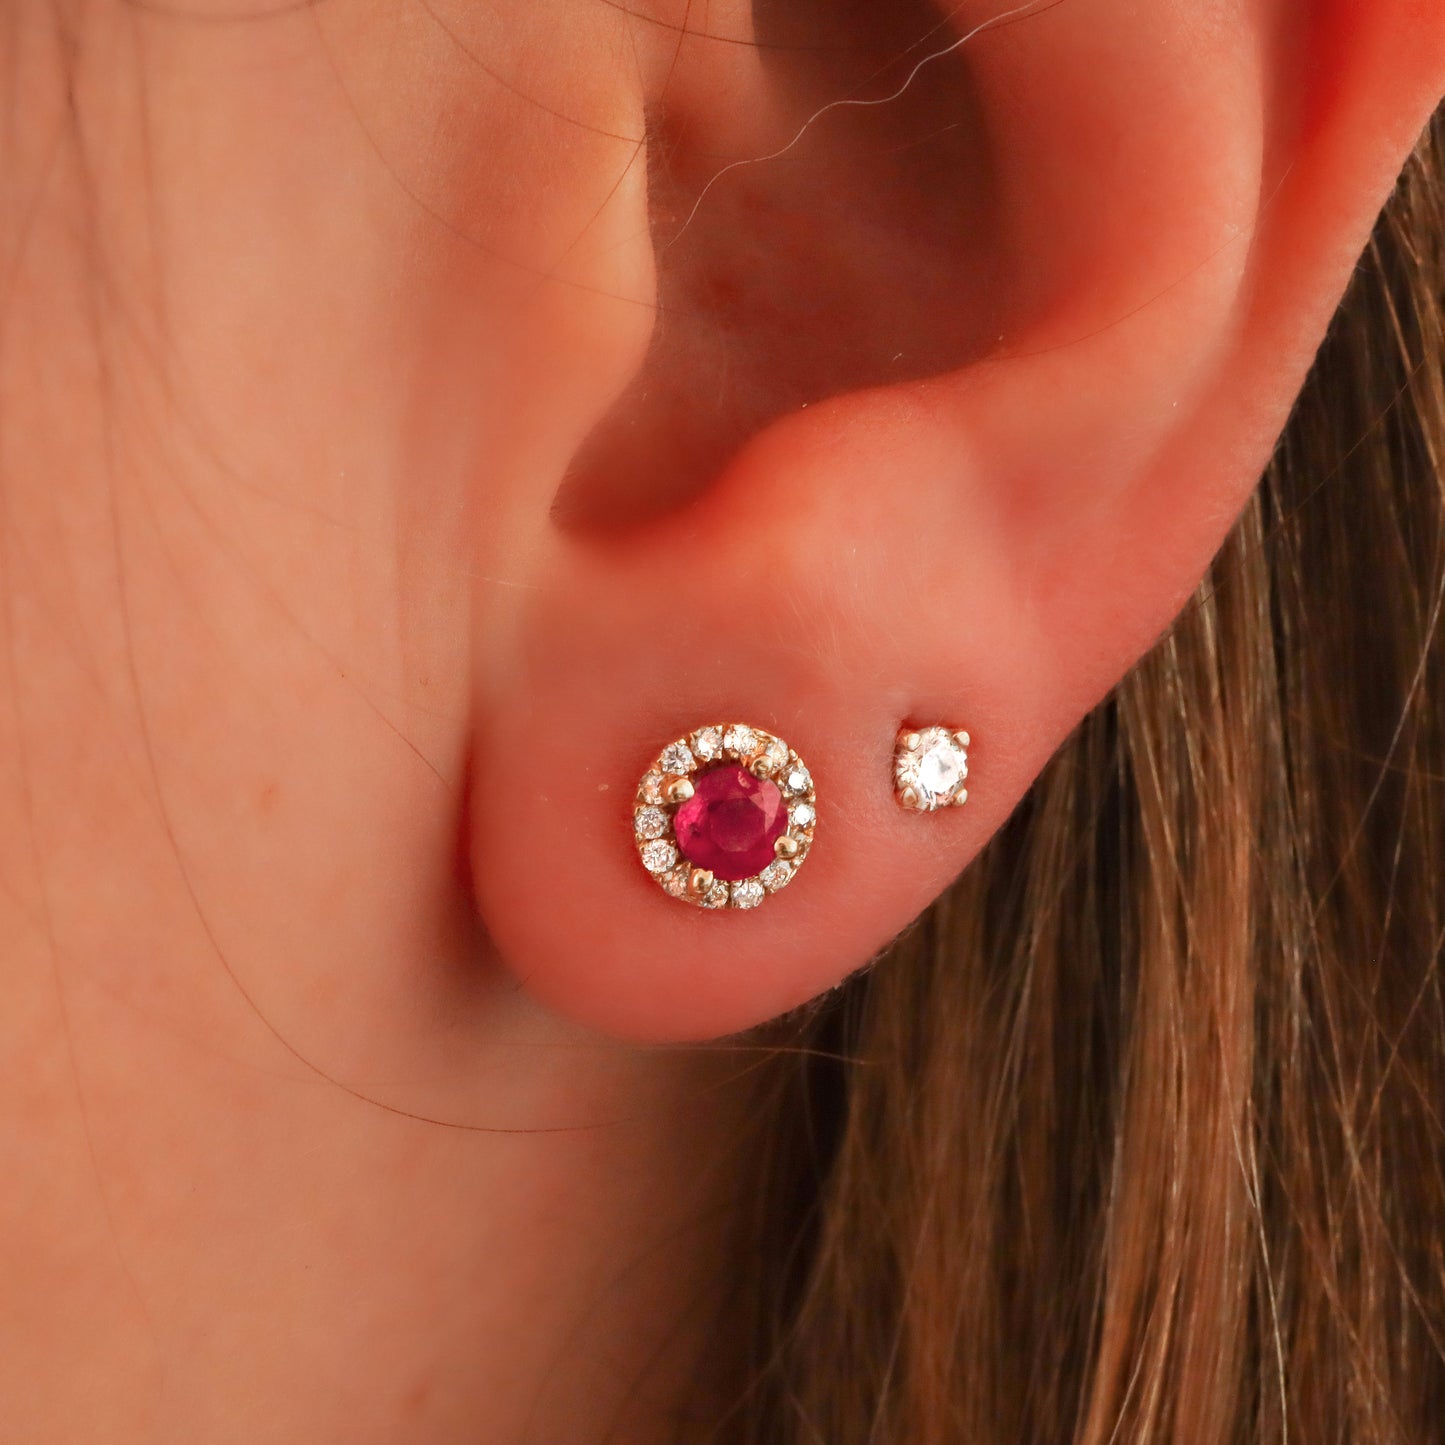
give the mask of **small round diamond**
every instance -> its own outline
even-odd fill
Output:
[[[696,768],[696,760],[687,743],[679,741],[672,744],[663,752],[659,760],[660,766],[664,773],[672,775],[686,775]]]
[[[757,907],[765,897],[764,887],[756,878],[733,882],[731,889],[731,901],[734,908],[747,909]]]
[[[770,892],[774,892],[786,886],[794,871],[793,864],[785,860],[779,859],[763,870],[759,876],[760,881]]]
[[[791,813],[791,819],[794,826],[801,828],[809,828],[816,822],[816,814],[813,806],[807,803],[800,803],[793,806]]]
[[[734,756],[744,758],[751,756],[757,745],[756,735],[751,728],[743,725],[734,725],[727,730],[723,740],[725,749]]]
[[[645,867],[654,874],[661,874],[674,867],[678,859],[677,850],[673,843],[664,839],[646,842],[641,849],[641,855]]]
[[[650,806],[639,809],[635,816],[635,830],[638,838],[648,840],[661,838],[667,830],[669,820],[660,807]]]
[[[646,773],[641,781],[639,789],[639,795],[643,801],[649,804],[659,804],[663,801],[661,790],[663,779],[663,775],[655,771]]]
[[[691,869],[690,865],[683,865],[669,871],[658,879],[663,887],[670,895],[680,898],[686,898],[689,894]]]
[[[729,901],[729,884],[720,880],[715,882],[700,900],[701,906],[711,909],[725,908]]]
[[[812,785],[810,775],[806,767],[799,764],[788,771],[785,780],[785,786],[788,792],[795,795],[805,794],[810,790]]]
[[[768,742],[764,751],[764,755],[769,771],[775,774],[787,766],[788,759],[788,747],[779,739],[774,738]]]
[[[696,758],[703,762],[710,762],[721,756],[723,745],[721,730],[715,726],[698,730],[692,738],[691,749]]]
[[[900,734],[894,762],[896,796],[904,806],[919,811],[930,811],[959,804],[966,800],[967,794],[964,784],[968,776],[966,734],[954,733],[943,727],[935,726]]]

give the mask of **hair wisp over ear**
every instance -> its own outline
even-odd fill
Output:
[[[987,6],[904,8],[916,32],[973,39],[927,66],[876,16],[822,59],[799,60],[779,19],[778,50],[749,74],[760,156],[789,147],[779,161],[718,162],[738,133],[734,106],[706,78],[727,47],[690,38],[679,51],[680,88],[653,95],[654,127],[674,148],[652,158],[660,315],[638,377],[574,459],[560,527],[543,558],[505,670],[484,671],[473,804],[476,896],[505,957],[537,998],[571,1017],[626,1036],[689,1040],[739,1029],[797,1005],[864,962],[948,883],[1003,821],[1059,742],[1164,629],[1198,580],[1260,474],[1372,222],[1445,75],[1442,29],[1422,4],[1151,4],[1074,0],[989,29]],[[636,865],[629,795],[644,762],[671,738],[722,716],[775,728],[811,760],[821,819],[807,878],[759,914],[714,916],[669,906]],[[894,807],[888,767],[897,725],[955,719],[975,736],[969,807],[927,823]],[[887,103],[826,111],[827,91],[883,99],[913,70],[915,81]],[[538,780],[519,796],[518,759]]]

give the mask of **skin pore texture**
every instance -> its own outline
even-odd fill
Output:
[[[866,962],[969,862],[1070,729],[1169,624],[1237,514],[1271,448],[1383,197],[1445,83],[1445,39],[1431,5],[1410,0],[1043,1],[1003,23],[1007,6],[671,0],[324,0],[308,6],[17,0],[0,17],[0,1152],[0,1395],[13,1441],[553,1442],[704,1440],[733,1388],[727,1294],[751,1051],[726,1037],[803,1003]],[[820,842],[799,885],[755,916],[706,917],[668,902],[638,870],[626,830],[636,776],[668,737],[724,715],[778,728],[815,768]],[[885,779],[894,726],[910,716],[956,718],[979,739],[970,808],[922,827],[893,810]]]

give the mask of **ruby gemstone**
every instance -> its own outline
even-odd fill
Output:
[[[681,853],[696,867],[710,871],[719,880],[737,881],[755,876],[775,860],[775,841],[788,830],[788,811],[778,786],[770,780],[756,778],[742,766],[724,765],[693,777],[695,795],[679,807],[674,817],[674,831]]]

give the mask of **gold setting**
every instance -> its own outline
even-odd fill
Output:
[[[740,723],[706,725],[665,745],[642,777],[633,803],[634,838],[643,867],[670,897],[703,909],[752,909],[789,884],[811,849],[816,828],[817,804],[811,775],[804,761],[784,740],[760,728]],[[678,850],[671,822],[678,808],[695,794],[692,777],[722,765],[740,765],[757,778],[773,781],[782,792],[789,816],[788,830],[775,841],[775,860],[755,876],[729,883],[690,863]]]

